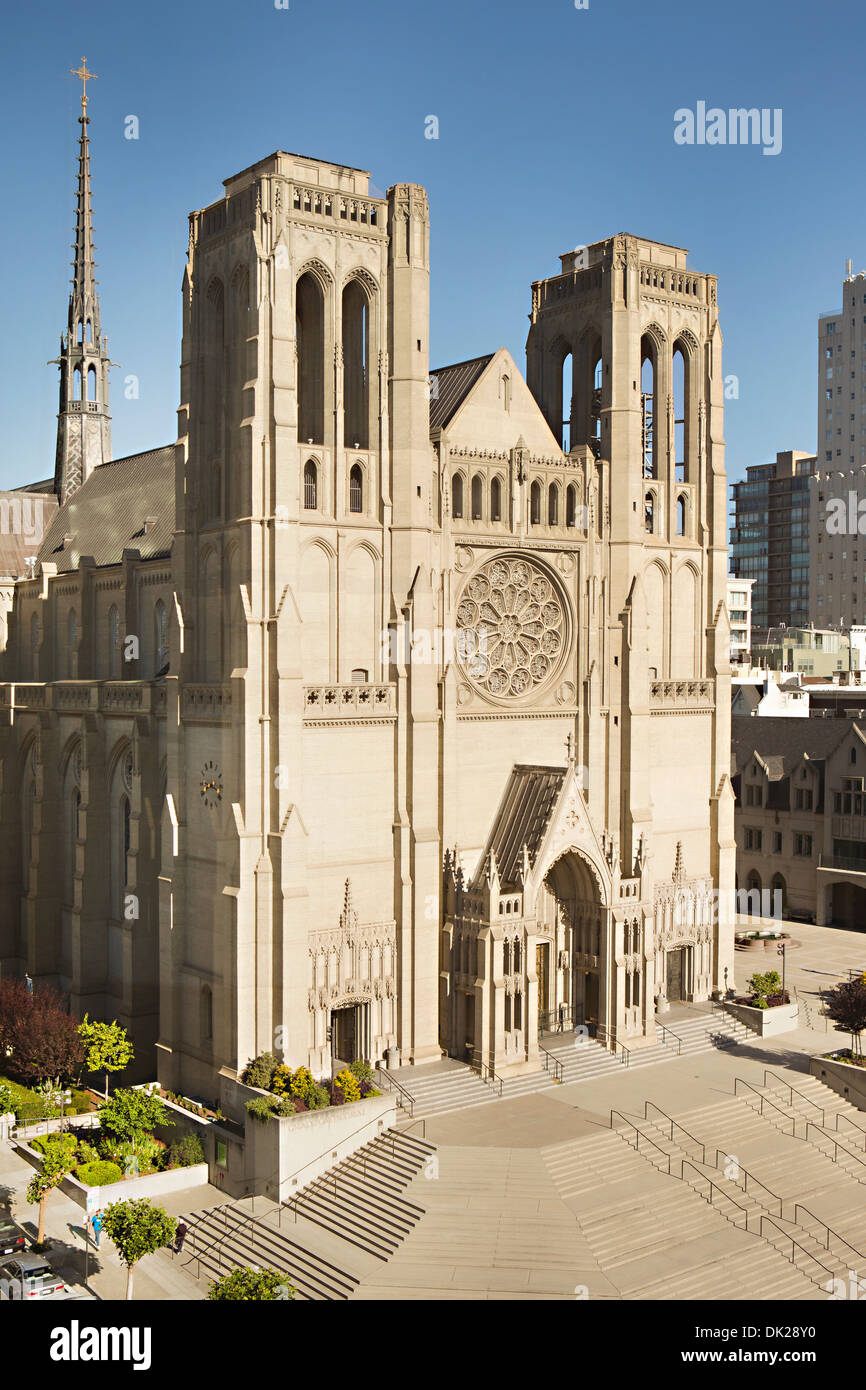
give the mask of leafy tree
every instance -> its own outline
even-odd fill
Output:
[[[110,1101],[102,1106],[99,1112],[100,1129],[117,1141],[136,1142],[159,1125],[167,1126],[175,1124],[167,1108],[158,1097],[149,1095],[146,1091],[134,1089],[118,1089]]]
[[[147,1198],[119,1202],[108,1207],[103,1217],[103,1228],[115,1246],[122,1262],[127,1266],[127,1282],[126,1299],[131,1300],[133,1296],[133,1279],[135,1266],[144,1256],[155,1253],[174,1241],[178,1221],[161,1208],[153,1206]]]
[[[134,1059],[134,1048],[125,1030],[116,1020],[111,1023],[92,1021],[86,1013],[84,1019],[79,1026],[79,1033],[86,1048],[85,1065],[90,1072],[105,1070],[105,1098],[108,1102],[109,1073],[125,1069]]]
[[[265,1090],[270,1090],[274,1076],[280,1065],[279,1059],[273,1052],[265,1052],[249,1062],[241,1075],[242,1083]]]
[[[207,1295],[209,1301],[288,1301],[294,1298],[295,1292],[288,1275],[280,1272],[249,1267],[240,1267],[213,1283]]]
[[[13,1079],[28,1086],[49,1080],[68,1082],[77,1077],[84,1062],[84,1045],[78,1030],[78,1020],[68,1012],[64,997],[50,986],[38,986],[31,995],[24,980],[0,979],[0,1056],[5,1057],[4,1067]]]
[[[852,1040],[852,1054],[856,1057],[863,1058],[861,1033],[866,1029],[866,973],[853,980],[843,982],[826,991],[824,997],[827,1015],[835,1022],[837,1030],[850,1033]]]
[[[48,1196],[70,1172],[74,1159],[74,1148],[70,1151],[68,1145],[58,1141],[46,1146],[41,1170],[31,1179],[26,1191],[26,1201],[31,1204],[39,1204],[37,1243],[41,1246],[44,1242],[45,1234],[45,1212]]]
[[[0,1116],[15,1112],[15,1100],[11,1088],[0,1082]]]
[[[765,973],[757,973],[752,976],[747,983],[752,993],[754,1004],[760,1008],[767,1008],[767,998],[779,994],[781,987],[781,979],[777,971],[769,971]]]

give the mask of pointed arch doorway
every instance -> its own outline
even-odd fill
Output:
[[[569,1014],[573,1028],[585,1025],[594,1037],[599,1026],[607,1023],[608,1003],[607,975],[608,971],[607,926],[609,911],[603,902],[600,884],[587,859],[577,849],[569,849],[560,855],[549,868],[543,880],[545,913],[553,912],[559,959],[564,962],[560,980],[556,982],[557,1005]]]

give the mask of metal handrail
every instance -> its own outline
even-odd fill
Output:
[[[246,1219],[233,1227],[231,1232],[228,1228],[228,1215],[229,1211],[239,1206],[243,1198],[233,1203],[228,1203],[215,1210],[225,1213],[225,1231],[223,1235],[197,1252],[191,1254],[186,1262],[187,1266],[194,1259],[197,1263],[196,1278],[200,1276],[201,1258],[210,1251],[217,1249],[228,1239],[230,1235],[235,1234],[246,1226],[256,1221],[255,1213],[251,1212]],[[214,1212],[212,1208],[206,1215],[213,1216]],[[207,1218],[203,1216],[202,1221]]]
[[[838,1240],[861,1261],[866,1260],[866,1256],[826,1223],[819,1218],[801,1203],[795,1203],[794,1212],[794,1222],[799,1224],[797,1216],[798,1211],[803,1211],[827,1233],[825,1248],[830,1251],[829,1239],[831,1235]]]
[[[766,1220],[786,1239],[791,1241],[792,1250],[791,1263],[796,1264],[793,1253],[794,1246],[801,1251],[804,1255],[815,1263],[831,1277],[835,1277],[834,1273],[815,1256],[803,1246],[792,1236],[781,1228],[771,1216],[761,1215],[760,1220],[760,1234],[763,1239],[763,1225]],[[807,1275],[813,1282],[817,1282],[812,1275]]]
[[[649,1100],[644,1101],[644,1117],[646,1121],[650,1118],[648,1112],[650,1107],[659,1113],[670,1124],[670,1141],[675,1143],[673,1130],[677,1129],[696,1145],[700,1148],[702,1155],[701,1161],[706,1163],[706,1145],[692,1134],[665,1112],[655,1103]]]
[[[562,1062],[552,1053],[547,1050],[539,1043],[539,1051],[542,1055],[544,1060],[544,1068],[545,1072],[549,1072],[551,1062],[553,1066],[554,1076],[554,1081],[561,1082],[564,1074],[564,1067]]]
[[[486,1062],[479,1048],[472,1048],[473,1056],[476,1060],[480,1077],[485,1084],[489,1083],[498,1086],[498,1094],[501,1099],[503,1092],[503,1079],[497,1075],[494,1069],[490,1063]]]
[[[407,1109],[410,1117],[414,1116],[415,1099],[407,1089],[383,1068],[377,1067],[374,1076],[383,1078],[386,1082],[388,1088],[396,1092],[397,1104],[402,1109]]]
[[[650,1136],[643,1134],[635,1123],[619,1110],[611,1110],[610,1115],[610,1126],[611,1130],[616,1130],[612,1120],[615,1115],[624,1120],[627,1125],[636,1132],[637,1141],[634,1146],[637,1152],[639,1152],[640,1139],[643,1138],[649,1142],[667,1161],[667,1167],[668,1175],[671,1176],[671,1155],[663,1150]]]
[[[810,1127],[819,1130],[823,1137],[833,1144],[834,1150],[833,1161],[838,1163],[838,1153],[841,1147],[842,1152],[849,1156],[854,1158],[866,1170],[866,1159],[862,1158],[860,1155],[843,1145],[830,1134],[824,1131],[823,1127],[817,1125],[811,1121],[806,1121],[806,1140],[808,1141]],[[858,1178],[858,1181],[866,1181],[866,1179]]]
[[[677,1056],[681,1055],[682,1051],[682,1039],[671,1030],[661,1023],[656,1018],[656,1027],[662,1032],[662,1041],[665,1042],[665,1035],[668,1035],[676,1041],[677,1045]]]
[[[770,1105],[781,1114],[786,1122],[791,1122],[792,1126],[792,1137],[803,1138],[796,1133],[796,1118],[789,1115],[779,1106],[768,1097],[764,1096],[760,1090],[751,1083],[739,1077],[735,1077],[735,1082],[734,1095],[737,1096],[737,1085],[741,1084],[747,1087],[757,1095],[761,1103],[760,1113],[763,1118],[763,1106],[765,1102]]]
[[[849,1124],[854,1128],[857,1133],[863,1135],[864,1139],[864,1150],[866,1150],[866,1128],[860,1125],[845,1113],[841,1112],[834,1112],[835,1123],[834,1127],[838,1132],[840,1119]]]
[[[717,1170],[720,1166],[717,1161],[720,1153],[726,1160],[736,1162],[738,1171],[744,1175],[743,1191],[747,1196],[749,1191],[749,1181],[760,1188],[771,1197],[773,1201],[779,1204],[779,1217],[783,1219],[783,1199],[765,1184],[758,1179],[743,1166],[736,1158],[725,1151],[717,1148],[715,1152],[713,1165]]]
[[[629,1067],[631,1050],[624,1044],[618,1041],[616,1037],[615,1032],[602,1025],[596,1024],[596,1036],[601,1035],[603,1039],[609,1040],[615,1051],[618,1049],[622,1052],[621,1063]]]
[[[783,1078],[778,1076],[770,1070],[764,1068],[762,1086],[767,1087],[767,1077],[770,1077],[788,1090],[791,1098],[789,1104],[793,1109],[793,1095],[795,1094],[820,1112],[822,1117],[822,1125],[826,1123],[825,1118],[826,1113],[823,1106],[795,1088]]]
[[[421,1117],[414,1120],[411,1124],[400,1130],[393,1127],[390,1132],[390,1136],[392,1145],[392,1157],[394,1157],[396,1152],[396,1138],[398,1134],[401,1135],[406,1134],[418,1124],[422,1127],[421,1138],[426,1141],[426,1117]]]
[[[681,1180],[686,1181],[683,1175],[683,1171],[686,1166],[692,1168],[699,1178],[708,1183],[710,1188],[710,1198],[704,1198],[712,1207],[712,1199],[714,1191],[737,1208],[744,1215],[744,1229],[749,1231],[748,1216],[748,1210],[734,1199],[705,1174],[701,1173],[692,1160],[684,1159],[681,1162]],[[736,1224],[735,1218],[732,1224]]]
[[[552,1033],[556,1032],[560,1033],[572,1030],[574,1026],[572,1018],[572,1012],[569,1006],[561,1005],[556,1009],[540,1013],[538,1017],[538,1026],[539,1038],[546,1032]],[[550,1026],[553,1022],[557,1026]]]

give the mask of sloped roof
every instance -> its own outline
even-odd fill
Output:
[[[806,753],[822,772],[825,761],[839,746],[854,724],[866,735],[866,721],[844,720],[803,719],[780,716],[757,718],[746,716],[732,716],[731,769],[732,777],[738,776],[754,753],[758,753],[768,768],[768,781],[780,782],[789,777]]]
[[[99,567],[121,563],[124,549],[137,549],[146,560],[170,554],[175,527],[175,448],[174,444],[99,465],[58,511],[48,529],[38,552],[38,563],[53,562],[60,573],[77,570],[81,556],[92,556]],[[145,533],[144,527],[148,518],[154,519]]]
[[[543,842],[567,774],[564,768],[540,766],[514,765],[488,843],[479,863],[478,878],[485,872],[492,852],[495,857],[500,882],[503,886],[516,885],[519,881],[519,873],[525,844],[532,866]]]
[[[431,391],[430,406],[430,431],[443,428],[453,417],[495,354],[488,355],[460,363],[431,370],[430,375],[435,383],[435,389]]]

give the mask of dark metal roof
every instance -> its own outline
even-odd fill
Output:
[[[731,762],[732,774],[739,773],[755,752],[768,764],[771,781],[788,775],[807,753],[811,762],[823,761],[833,753],[847,735],[853,723],[866,734],[866,723],[852,720],[847,721],[795,718],[781,716],[763,717],[737,716],[731,718],[732,735]]]
[[[444,428],[451,420],[495,354],[435,369],[430,372],[432,383],[430,401],[430,431]]]
[[[170,553],[175,527],[175,448],[174,444],[99,465],[58,511],[48,529],[38,552],[38,563],[52,562],[61,573],[77,570],[81,556],[92,556],[97,566],[120,564],[125,549],[139,550],[143,558],[155,558]]]
[[[479,882],[486,870],[491,853],[495,856],[501,886],[515,886],[520,880],[524,844],[533,865],[548,828],[566,777],[566,768],[516,765],[513,769],[476,877]]]

